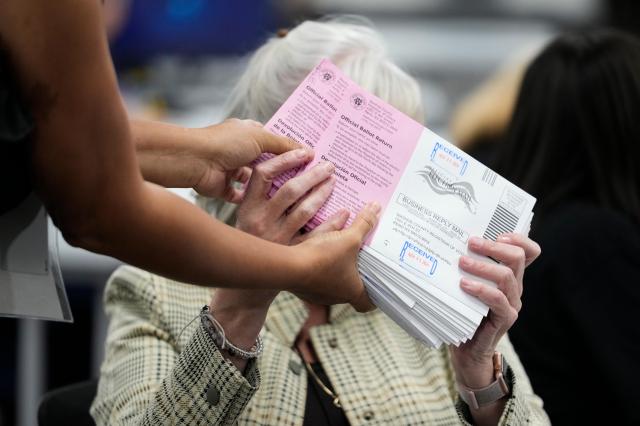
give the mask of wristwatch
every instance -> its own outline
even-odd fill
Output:
[[[495,402],[510,394],[510,390],[505,380],[505,376],[507,372],[508,366],[504,359],[503,355],[499,352],[495,352],[493,358],[494,375],[495,381],[486,387],[479,389],[472,389],[458,383],[458,391],[461,399],[473,409],[477,409]]]

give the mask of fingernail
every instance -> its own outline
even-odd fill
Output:
[[[469,257],[465,256],[461,256],[460,259],[460,265],[462,266],[466,266],[468,267],[472,265],[473,265],[474,260]]]
[[[295,152],[295,156],[298,158],[304,158],[308,155],[307,154],[308,151],[304,149],[297,149]]]
[[[467,290],[472,291],[477,289],[479,285],[475,282],[463,277],[460,282],[461,287],[465,290]]]
[[[482,248],[484,241],[482,238],[473,236],[469,240],[469,245],[471,248],[478,249]]]
[[[335,166],[330,162],[326,162],[323,166],[328,173],[333,173]]]
[[[510,236],[506,235],[500,235],[499,237],[498,235],[497,241],[503,243],[510,243],[512,240]]]
[[[375,201],[370,204],[371,208],[372,211],[376,214],[378,214],[381,210],[381,204],[376,201]]]

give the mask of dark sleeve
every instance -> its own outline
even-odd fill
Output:
[[[18,90],[18,86],[9,65],[6,52],[0,47],[0,193],[4,194],[0,202],[0,214],[4,213],[24,200],[31,191],[29,167],[29,148],[27,140],[34,127],[34,123],[21,98]]]
[[[526,272],[524,302],[520,318],[511,335],[516,348],[530,377],[534,389],[544,400],[546,409],[553,423],[564,424],[616,419],[618,424],[640,424],[640,411],[637,406],[640,399],[640,329],[636,315],[640,302],[640,262],[637,254],[640,250],[638,226],[614,214],[576,208],[549,225],[539,238],[543,251],[541,258]]]

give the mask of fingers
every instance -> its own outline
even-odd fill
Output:
[[[298,236],[293,244],[297,244],[315,236],[316,235],[340,230],[344,227],[350,216],[349,210],[341,210],[335,214],[330,217],[322,223],[314,228],[312,231]]]
[[[525,267],[538,257],[541,251],[539,245],[528,238],[518,234],[506,234],[499,237],[497,242],[475,237],[469,238],[469,248],[474,252],[494,259],[502,263],[501,265],[475,260],[465,256],[460,257],[460,268],[465,271],[496,283],[499,290],[502,291],[512,308],[519,312],[522,305],[520,298],[523,290],[522,283]]]
[[[257,121],[250,119],[243,119],[245,120],[240,120],[251,126],[259,128],[263,128],[263,124]]]
[[[520,297],[522,293],[522,289],[517,280],[512,269],[504,265],[490,263],[473,259],[467,256],[461,256],[459,263],[460,268],[469,273],[496,283],[498,288],[506,297],[510,305],[519,311],[521,307],[521,302]]]
[[[312,159],[313,155],[311,151],[303,149],[297,149],[277,156],[263,162],[256,166],[252,173],[247,190],[247,198],[263,200],[266,196],[271,188],[273,180],[278,176],[284,172],[291,169],[302,166]]]
[[[363,283],[362,284],[362,291],[358,297],[351,302],[351,305],[359,312],[368,312],[376,308],[370,299],[367,293]]]
[[[330,177],[333,173],[335,167],[331,162],[320,163],[298,176],[287,181],[273,196],[270,202],[273,208],[279,213],[283,213],[313,188]]]
[[[355,297],[348,300],[347,302],[353,306],[358,312],[368,312],[374,310],[376,307],[371,301],[367,293],[364,284],[356,273],[356,278],[359,282],[359,284],[355,283],[351,283],[341,286],[341,290],[347,287],[351,287],[352,284],[356,284],[360,291]],[[315,303],[326,304],[334,304],[335,300],[333,294],[328,300],[321,296],[319,301],[318,295],[313,293],[303,292],[298,292],[294,293],[302,299]],[[337,303],[345,303],[343,301]]]
[[[500,262],[509,264],[522,262],[524,264],[525,255],[524,250],[520,247],[500,242],[496,242],[486,239],[478,237],[471,237],[469,240],[469,248],[476,253],[490,257]]]
[[[527,266],[533,262],[541,253],[541,247],[534,241],[529,238],[523,235],[512,233],[504,234],[498,237],[497,240],[498,242],[512,245],[517,246],[523,249],[525,254],[525,266]]]
[[[462,278],[460,284],[462,289],[469,294],[476,297],[486,304],[490,309],[493,315],[492,321],[498,325],[504,331],[508,330],[515,322],[518,316],[518,312],[509,302],[505,294],[501,291],[488,285],[466,278]]]
[[[358,311],[365,312],[374,309],[374,306],[369,298],[364,285],[356,269],[357,255],[360,246],[367,235],[377,224],[381,208],[380,203],[374,202],[366,205],[359,213],[350,227],[340,232],[319,235],[302,244],[311,244],[310,247],[314,247],[312,241],[316,241],[315,250],[319,249],[328,261],[326,265],[326,273],[321,276],[322,284],[314,284],[312,279],[311,291],[317,291],[321,289],[327,290],[327,286],[336,286],[331,289],[329,300],[341,294],[347,296],[346,300]],[[326,250],[333,245],[336,250]],[[320,299],[327,300],[327,296],[323,295]],[[312,294],[308,290],[303,293]],[[345,214],[343,221],[348,219]]]
[[[330,217],[324,222],[316,227],[310,233],[306,234],[310,236],[317,234],[341,230],[344,226],[348,220],[350,216],[350,212],[347,210],[340,210],[335,214]]]
[[[335,178],[330,176],[318,185],[305,197],[297,204],[293,207],[284,220],[284,226],[288,229],[293,232],[297,231],[303,227],[316,213],[322,206],[331,194],[335,185]],[[300,179],[304,176],[302,176],[294,179]],[[272,199],[272,202],[276,201]]]
[[[299,149],[301,145],[287,137],[276,135],[262,128],[256,128],[254,137],[262,153],[267,153],[280,154],[294,150]],[[254,127],[256,122],[253,122]]]
[[[238,182],[243,183],[243,184],[248,182],[250,178],[252,173],[252,169],[248,167],[241,167],[234,172],[232,176],[232,180]]]
[[[359,243],[362,244],[366,237],[373,229],[377,224],[381,208],[380,204],[376,202],[373,202],[366,205],[358,214],[349,228],[348,231],[354,235]]]
[[[524,249],[518,246],[489,240],[478,237],[471,237],[469,240],[469,248],[474,252],[491,258],[504,264],[512,269],[516,277],[520,282],[524,273],[525,263],[525,254]]]
[[[237,188],[236,189],[233,185],[229,185],[226,189],[223,195],[223,199],[229,203],[238,204],[243,201],[245,195],[245,191],[241,189]]]
[[[246,186],[240,187],[236,187],[236,181],[242,184],[246,184],[250,179],[252,171],[249,167],[241,167],[231,174],[230,179],[227,181],[225,190],[222,196],[224,200],[231,203],[238,204],[242,202],[245,194]]]

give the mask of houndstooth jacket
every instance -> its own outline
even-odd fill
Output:
[[[219,424],[262,425],[302,425],[305,408],[307,379],[300,357],[291,347],[307,316],[305,304],[289,293],[281,293],[274,301],[263,328],[264,352],[258,361],[249,363],[243,375],[223,358],[199,321],[192,322],[179,337],[181,331],[210,299],[212,290],[175,282],[132,267],[121,267],[111,278],[105,290],[105,306],[111,318],[98,392],[90,411],[98,425]],[[448,350],[427,348],[404,332],[379,310],[362,315],[347,304],[330,307],[330,323],[310,329],[311,338],[318,357],[342,403],[345,414],[352,425],[435,425],[466,424],[469,418],[468,407],[458,399]],[[549,424],[541,400],[534,394],[521,364],[506,336],[497,347],[504,355],[510,367],[507,375],[512,391],[500,421],[502,425]]]

